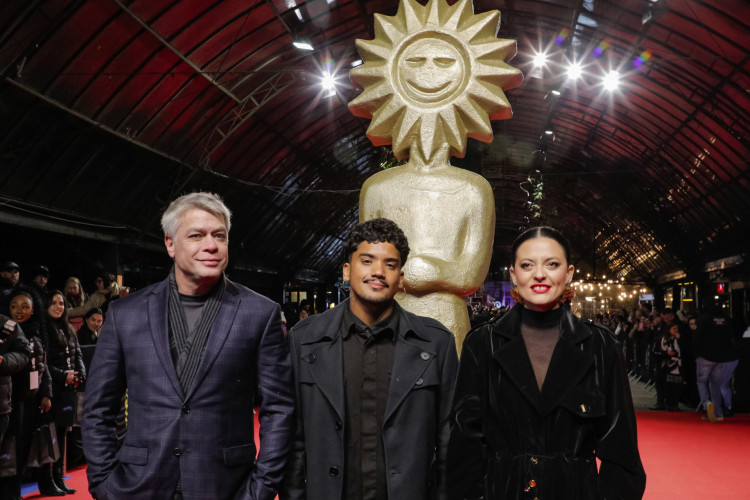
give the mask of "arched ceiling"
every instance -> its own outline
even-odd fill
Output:
[[[373,13],[396,14],[397,0],[5,0],[0,7],[0,220],[149,247],[160,245],[158,219],[167,202],[182,192],[205,188],[223,194],[236,214],[232,234],[233,258],[247,268],[278,274],[286,279],[319,280],[337,273],[342,238],[357,219],[358,188],[386,159],[386,149],[373,147],[365,137],[368,121],[352,115],[345,105],[361,91],[350,84],[347,71],[357,59],[354,38],[373,38]],[[497,220],[493,271],[506,264],[508,246],[520,229],[543,221],[561,228],[572,239],[578,263],[629,279],[650,281],[675,271],[700,272],[710,260],[746,253],[750,218],[750,5],[744,0],[476,0],[475,11],[501,10],[500,37],[518,40],[518,56],[510,62],[526,75],[521,86],[506,93],[515,117],[494,123],[494,143],[470,142],[466,158],[455,163],[486,176],[495,190]],[[605,91],[600,79],[612,69],[620,70],[620,86],[616,92]],[[338,81],[334,96],[321,89],[320,74],[332,68]],[[571,84],[564,73],[572,59],[583,64],[583,78]],[[547,65],[539,69],[531,63],[537,51],[547,52]],[[299,50],[291,42],[305,38],[314,50]]]

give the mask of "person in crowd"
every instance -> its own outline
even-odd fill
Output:
[[[48,267],[43,265],[39,265],[33,270],[32,275],[32,280],[31,285],[36,289],[37,293],[41,296],[45,296],[48,291],[47,286],[50,276],[50,272]]]
[[[5,261],[0,271],[0,306],[2,306],[2,310],[7,310],[7,304],[11,293],[14,287],[19,283],[20,277],[20,268],[18,264],[12,261]]]
[[[681,337],[680,326],[677,322],[672,322],[669,326],[665,334],[660,337],[658,350],[656,353],[660,372],[659,376],[662,381],[662,389],[665,408],[668,411],[679,411],[679,400],[684,390],[685,380],[683,373],[683,368],[681,347],[679,341]]]
[[[95,350],[86,392],[82,430],[90,492],[96,499],[135,498],[181,499],[189,498],[273,500],[281,480],[293,432],[294,399],[289,351],[280,326],[280,309],[278,304],[226,278],[231,213],[218,195],[200,192],[180,196],[167,207],[161,221],[166,249],[175,264],[166,279],[112,303]],[[128,426],[122,446],[118,446],[116,420],[126,388],[128,392]],[[260,448],[256,458],[253,408],[255,387],[263,395],[258,417],[260,424]]]
[[[46,355],[39,331],[39,317],[43,308],[38,297],[32,289],[17,288],[11,295],[9,306],[10,317],[19,324],[29,344],[30,360],[25,369],[12,376],[12,411],[10,415],[9,433],[13,432],[16,437],[16,471],[14,475],[0,479],[0,498],[12,500],[21,500],[22,477],[30,449],[32,434],[41,422],[40,413],[50,412],[52,391],[50,374],[46,364]],[[48,475],[46,484],[40,479],[44,491],[49,492],[52,485],[52,477]]]
[[[722,421],[726,415],[733,415],[731,380],[732,375],[739,362],[740,348],[739,333],[730,319],[723,313],[719,307],[713,307],[692,320],[695,324],[697,354],[696,363],[698,389],[700,396],[700,408],[706,411],[706,417],[709,422]]]
[[[301,321],[309,317],[309,313],[308,309],[304,309],[304,308],[299,310],[299,317],[298,321]]]
[[[79,329],[78,334],[79,341],[81,345],[92,345],[97,343],[104,320],[104,314],[101,308],[93,308],[86,313],[82,327]]]
[[[11,393],[12,387],[11,376],[24,369],[29,361],[30,353],[27,340],[17,322],[7,316],[0,314],[0,443],[2,443],[4,435],[8,427],[11,410]]]
[[[40,492],[47,496],[58,496],[57,490],[67,494],[76,493],[74,489],[68,487],[64,480],[64,464],[66,445],[66,437],[68,429],[74,422],[77,403],[77,392],[86,379],[86,373],[80,348],[76,333],[68,321],[65,307],[64,294],[58,290],[51,290],[46,297],[46,316],[42,332],[42,338],[47,356],[47,363],[52,381],[52,405],[51,414],[56,430],[60,453],[60,457],[51,467],[52,484],[43,490],[42,484],[47,484],[47,479],[50,473],[48,464],[40,469]]]
[[[87,297],[80,281],[77,277],[69,277],[66,282],[64,289],[66,306],[66,310],[69,312],[74,309],[83,306],[87,299]],[[75,317],[69,317],[70,323],[77,332],[83,324],[83,316],[77,316]]]
[[[578,319],[566,304],[572,296],[571,282],[574,272],[567,240],[554,228],[543,226],[524,231],[512,245],[511,277],[516,305],[501,318],[471,331],[464,342],[454,397],[448,458],[448,499],[478,499],[497,500],[538,498],[552,500],[641,499],[645,488],[645,474],[638,451],[635,415],[621,347],[610,330]]]
[[[100,271],[97,275],[95,281],[96,291],[90,295],[83,305],[73,308],[68,311],[71,317],[83,317],[89,311],[94,308],[100,308],[106,314],[109,304],[113,301],[128,294],[130,290],[126,287],[122,287],[117,283],[116,278],[113,274],[106,271]]]
[[[344,243],[343,279],[350,282],[350,297],[335,307],[297,324],[289,335],[298,401],[297,430],[283,485],[279,493],[280,500],[301,499],[351,500],[378,499],[413,499],[444,498],[449,414],[457,363],[457,352],[453,335],[437,321],[410,313],[401,308],[393,298],[403,287],[403,268],[409,253],[407,238],[394,222],[380,218],[357,224]]]

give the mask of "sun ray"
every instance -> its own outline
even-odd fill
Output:
[[[401,114],[405,113],[407,109],[402,100],[395,96],[373,113],[371,123],[367,130],[368,136],[381,138],[389,140],[386,144],[390,143],[392,132],[391,126],[393,121],[397,121]]]
[[[361,57],[364,59],[366,58],[369,62],[374,63],[374,61],[387,61],[390,56],[390,54],[392,47],[381,42],[373,40],[364,40],[358,39],[355,43],[357,49]]]
[[[452,153],[456,156],[462,157],[465,155],[466,143],[466,138],[464,133],[465,127],[455,108],[452,106],[438,115],[442,125],[440,128],[444,131],[446,140],[451,148]]]
[[[392,17],[377,13],[374,16],[374,29],[375,39],[372,41],[381,41],[385,45],[395,45],[397,41],[401,39],[407,32],[398,29],[400,27],[391,21]],[[405,26],[402,27],[405,31]]]
[[[427,8],[418,3],[416,0],[404,0],[400,2],[398,11],[395,17],[400,20],[403,20],[404,32],[409,33],[417,32],[425,26],[425,20],[427,12]]]
[[[350,102],[349,106],[352,113],[356,116],[367,118],[371,118],[374,112],[380,108],[387,99],[394,95],[393,88],[384,83],[375,87],[371,86],[366,88],[362,94]]]
[[[482,42],[486,40],[496,39],[496,34],[498,30],[500,22],[500,15],[499,11],[495,10],[474,15],[465,21],[465,25],[458,25],[461,31],[463,36],[472,43]]]
[[[503,62],[512,59],[516,54],[516,43],[514,40],[506,39],[495,39],[489,42],[476,45],[477,60],[481,62],[491,63],[495,61]]]
[[[419,114],[411,110],[407,110],[399,119],[398,124],[397,133],[393,141],[393,151],[396,158],[400,160],[409,156],[409,150],[412,144],[411,138],[420,127],[421,120]]]
[[[441,21],[442,26],[446,29],[450,29],[455,31],[459,31],[462,24],[464,24],[474,15],[473,10],[473,6],[471,0],[460,0],[454,4]],[[439,5],[439,2],[434,2],[436,6]]]

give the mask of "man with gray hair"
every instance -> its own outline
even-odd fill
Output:
[[[226,278],[231,213],[218,196],[210,193],[191,193],[171,202],[162,218],[165,246],[175,265],[166,279],[112,303],[100,336],[87,382],[83,426],[84,453],[88,461],[89,490],[95,498],[214,499],[273,500],[281,480],[292,433],[294,403],[290,358],[281,327],[279,305]],[[122,396],[128,389],[128,429],[122,446],[118,448],[116,422]],[[256,386],[262,398],[259,416],[261,446],[256,458],[253,411]]]

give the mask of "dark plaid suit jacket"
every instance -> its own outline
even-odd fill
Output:
[[[99,499],[120,498],[171,499],[179,476],[184,499],[273,499],[284,468],[293,428],[294,398],[289,353],[281,330],[279,305],[242,286],[228,281],[221,308],[212,326],[198,370],[191,387],[183,392],[178,380],[169,348],[167,308],[168,281],[165,280],[112,303],[97,346],[86,387],[82,433],[91,494]],[[118,448],[115,422],[125,388],[129,399],[127,433],[122,447]],[[256,384],[262,397],[260,416],[260,451],[256,459],[253,410]]]

